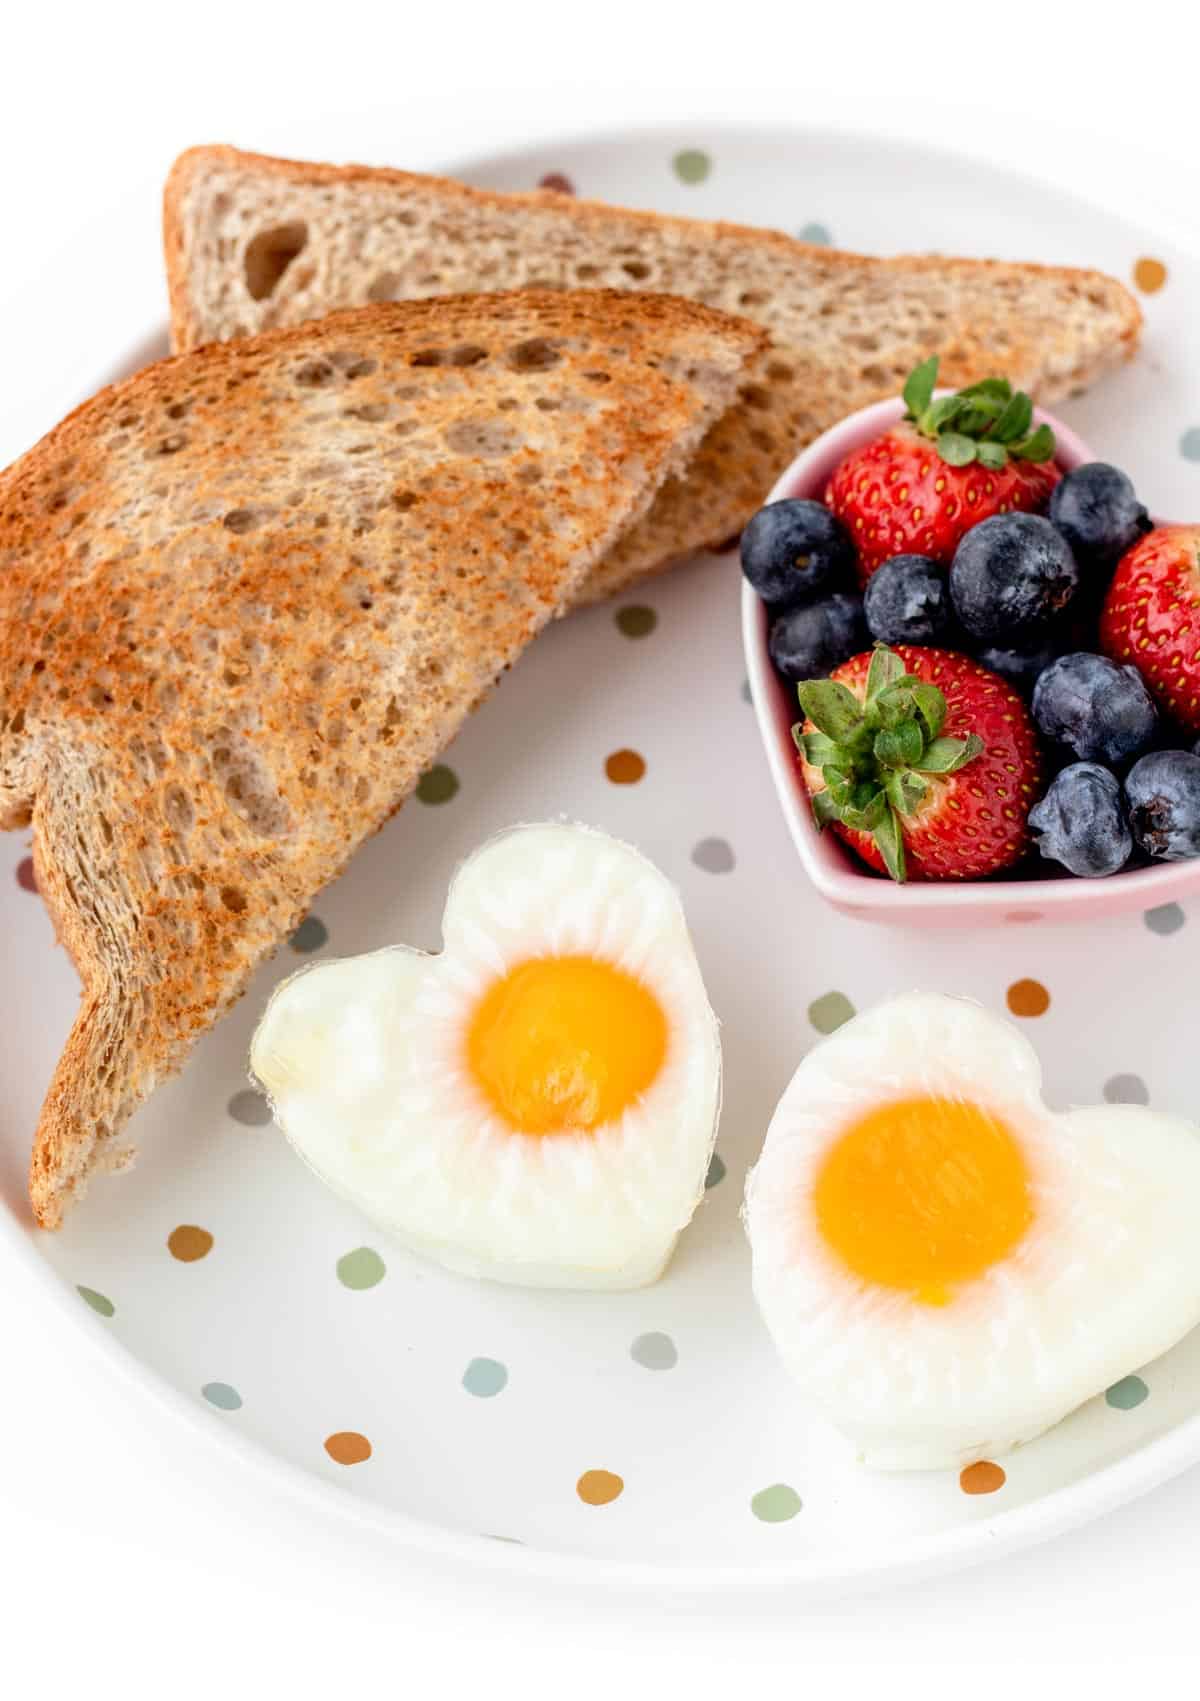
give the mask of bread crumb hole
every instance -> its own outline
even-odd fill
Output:
[[[254,301],[267,300],[275,291],[288,268],[305,247],[308,240],[308,228],[304,222],[293,222],[260,232],[248,244],[244,260],[244,271],[247,290]]]
[[[402,280],[395,272],[383,272],[373,279],[367,290],[367,301],[374,303],[388,302],[398,299],[402,292]]]
[[[223,886],[220,891],[220,899],[225,908],[236,914],[242,914],[247,910],[248,902],[245,893],[239,888],[231,886]]]
[[[239,535],[251,531],[261,524],[263,519],[261,512],[247,508],[238,508],[225,514],[222,522],[224,527],[231,532]]]
[[[443,440],[453,453],[489,459],[498,458],[513,454],[523,441],[522,433],[512,426],[487,418],[461,420],[450,426],[443,434]]]
[[[630,260],[623,263],[622,269],[630,278],[639,281],[649,278],[651,274],[651,267],[643,261]]]
[[[509,353],[509,363],[517,371],[538,371],[550,369],[560,362],[561,355],[551,342],[544,338],[532,338],[515,345]]]

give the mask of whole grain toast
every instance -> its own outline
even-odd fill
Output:
[[[37,1221],[54,1227],[93,1169],[127,1160],[121,1129],[135,1108],[244,988],[253,969],[293,930],[316,893],[399,805],[466,716],[724,411],[762,338],[756,327],[689,303],[649,295],[521,293],[369,307],[162,362],[87,402],[0,477],[0,828],[32,826],[36,881],[82,980],[81,1006],[39,1120],[29,1188]]]
[[[941,354],[941,381],[952,388],[1001,372],[1046,404],[1079,389],[1133,352],[1140,334],[1141,310],[1120,283],[1098,272],[935,256],[872,258],[804,244],[778,232],[614,208],[549,190],[517,194],[483,192],[440,178],[356,165],[341,167],[286,161],[216,146],[191,149],[177,160],[165,185],[164,235],[173,335],[179,349],[316,317],[334,308],[370,300],[427,297],[450,291],[540,287],[667,291],[757,319],[772,336],[739,403],[715,425],[684,477],[671,479],[644,520],[626,534],[585,582],[583,600],[601,597],[697,548],[717,544],[737,534],[798,448],[846,413],[899,391],[910,368],[932,353]]]

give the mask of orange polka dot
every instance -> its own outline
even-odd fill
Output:
[[[325,1450],[331,1459],[342,1465],[349,1466],[364,1462],[372,1456],[372,1445],[364,1435],[356,1432],[337,1432],[327,1437],[324,1443]]]
[[[1167,279],[1167,269],[1163,262],[1153,257],[1141,257],[1136,261],[1133,271],[1134,282],[1141,291],[1148,294],[1161,290]]]
[[[623,1479],[618,1475],[603,1469],[591,1469],[583,1473],[577,1481],[576,1490],[579,1497],[585,1504],[598,1506],[610,1503],[620,1496],[624,1487]]]
[[[1007,1002],[1009,1010],[1015,1015],[1026,1018],[1033,1018],[1043,1015],[1049,1007],[1051,1001],[1048,991],[1038,980],[1025,978],[1012,983],[1007,990]]]
[[[979,1461],[964,1468],[960,1473],[959,1482],[961,1490],[968,1495],[977,1495],[994,1493],[1004,1486],[1006,1481],[1006,1473],[1000,1466],[990,1461]]]
[[[606,775],[613,784],[634,784],[641,780],[646,770],[645,760],[639,753],[630,749],[621,749],[609,755],[605,764]]]
[[[204,1258],[211,1249],[214,1243],[212,1234],[203,1228],[192,1225],[179,1225],[168,1235],[167,1246],[173,1258],[183,1262],[192,1262]]]

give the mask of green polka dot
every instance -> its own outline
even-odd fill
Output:
[[[85,1302],[96,1312],[106,1318],[114,1316],[115,1307],[112,1301],[102,1293],[82,1285],[77,1285],[76,1291]]]
[[[749,704],[752,702],[752,698],[749,680],[746,679],[742,682],[740,694],[743,702]]]
[[[672,162],[675,173],[680,180],[687,184],[697,184],[706,180],[711,173],[712,163],[710,156],[704,151],[697,149],[688,149],[677,152]]]
[[[828,227],[819,221],[812,221],[804,225],[799,232],[799,239],[804,242],[816,245],[830,246],[832,242],[832,235]]]
[[[1191,427],[1182,434],[1179,445],[1181,454],[1187,459],[1193,461],[1200,461],[1200,427]]]
[[[236,1389],[230,1385],[220,1382],[211,1382],[201,1387],[201,1394],[209,1403],[220,1410],[229,1411],[240,1409],[243,1403],[240,1395]]]
[[[1105,1395],[1106,1402],[1110,1407],[1121,1410],[1131,1410],[1145,1401],[1149,1393],[1148,1385],[1138,1375],[1129,1375],[1108,1388]]]
[[[722,1159],[718,1154],[714,1153],[711,1158],[705,1181],[705,1190],[711,1189],[716,1186],[724,1179],[727,1172],[726,1167]]]
[[[290,947],[298,953],[307,954],[320,949],[327,941],[329,936],[326,926],[318,917],[309,915],[293,933],[289,940]]]
[[[632,639],[642,638],[650,634],[656,628],[658,617],[656,611],[651,607],[643,605],[628,605],[618,610],[615,616],[616,625],[623,635]]]
[[[802,1502],[795,1490],[787,1484],[777,1483],[761,1490],[752,1497],[750,1504],[753,1515],[761,1521],[768,1523],[781,1523],[794,1518],[801,1509]]]
[[[468,1393],[481,1398],[490,1398],[502,1392],[508,1382],[508,1373],[504,1364],[491,1358],[477,1357],[470,1361],[462,1375],[462,1386]]]
[[[374,1249],[364,1246],[345,1254],[337,1261],[336,1270],[338,1279],[346,1288],[359,1291],[372,1288],[384,1279],[387,1270],[383,1259]]]
[[[1144,911],[1145,926],[1153,933],[1160,936],[1168,936],[1180,930],[1185,924],[1186,918],[1183,909],[1176,903],[1169,903]]]
[[[854,1006],[844,994],[838,991],[830,991],[813,1001],[808,1008],[808,1019],[815,1030],[822,1035],[830,1035],[855,1015]]]
[[[457,776],[451,768],[443,764],[437,764],[423,775],[417,786],[416,795],[421,802],[432,805],[440,804],[450,801],[461,787]]]

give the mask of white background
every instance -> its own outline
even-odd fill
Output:
[[[364,154],[388,114],[396,164],[430,166],[486,146],[658,117],[778,117],[922,138],[1033,169],[1112,203],[1199,224],[1194,53],[1158,0],[1124,8],[851,0],[821,8],[743,0],[722,9],[626,3],[494,4],[275,6],[177,3],[29,7],[0,39],[0,298],[7,327],[0,376],[0,461],[23,450],[163,315],[157,228],[160,182],[175,152],[197,140],[335,159]],[[145,1696],[365,1694],[441,1697],[651,1695],[661,1686],[701,1696],[747,1689],[889,1695],[992,1694],[1021,1683],[1035,1698],[1061,1683],[1099,1693],[1191,1693],[1200,1525],[1200,1471],[1068,1539],[965,1574],[848,1602],[647,1598],[508,1583],[416,1558],[267,1487],[121,1383],[35,1295],[26,1271],[4,1268],[0,1323],[0,1692]]]

